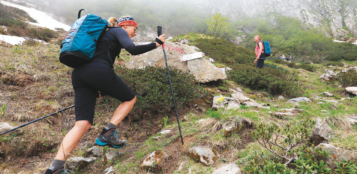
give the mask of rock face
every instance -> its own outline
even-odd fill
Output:
[[[203,83],[225,79],[228,78],[221,70],[204,58],[201,58],[188,61],[181,61],[181,56],[188,54],[196,53],[197,51],[193,48],[187,45],[183,44],[178,44],[171,42],[167,41],[165,45],[165,49],[168,65],[175,68],[191,74],[194,76],[196,81],[200,83]],[[137,56],[132,56],[130,60],[125,65],[126,67],[131,69],[136,68],[144,68],[148,66],[161,67],[166,67],[163,50],[159,48],[144,54]]]
[[[232,164],[230,164],[220,168],[214,171],[212,174],[241,174],[241,171],[238,165],[234,163]]]
[[[149,156],[145,158],[143,162],[140,166],[142,168],[146,170],[153,170],[161,168],[162,162],[164,159],[168,157],[168,156],[164,151],[158,150],[159,151],[155,151],[149,155]]]
[[[249,98],[243,95],[243,93],[232,90],[234,92],[231,97],[215,96],[213,99],[213,104],[212,108],[214,109],[221,108],[225,108],[225,107],[228,103],[228,107],[227,105],[226,109],[239,109],[241,105],[244,105],[250,107],[269,108],[271,107],[264,107],[264,106]]]
[[[119,156],[123,154],[122,152],[110,151],[112,152],[107,152],[104,156],[102,160],[105,164],[106,162],[116,160],[114,159],[121,157]]]
[[[329,81],[336,77],[338,75],[331,70],[325,69],[325,74],[322,75],[318,78],[326,81]]]
[[[213,148],[203,147],[194,147],[189,149],[189,154],[190,158],[194,159],[195,160],[199,161],[204,164],[208,166],[209,165],[211,165],[218,160],[219,156],[219,155],[216,150],[212,149]]]
[[[330,156],[332,157],[328,158],[326,162],[328,166],[332,168],[336,167],[336,166],[335,162],[339,162],[343,160],[349,161],[350,160],[354,160],[356,165],[357,165],[357,160],[356,162],[357,156],[357,152],[352,151],[339,148],[329,144],[321,143],[321,144],[314,148],[321,148],[324,150],[328,151]]]
[[[348,1],[348,3],[341,3],[341,1],[325,0],[326,4],[321,5],[321,1],[295,1],[291,0],[281,1],[266,1],[262,0],[242,1],[238,1],[224,0],[220,1],[220,6],[208,0],[196,0],[195,5],[200,6],[204,12],[204,10],[208,10],[227,15],[234,20],[238,18],[236,10],[238,6],[241,16],[254,17],[259,15],[261,11],[265,11],[267,13],[272,12],[280,14],[283,16],[294,17],[299,18],[303,23],[317,27],[327,27],[323,30],[325,34],[339,39],[342,38],[350,33],[356,34],[357,32],[355,27],[357,24],[355,15],[345,15],[348,14],[355,14],[351,11],[356,8],[356,1]],[[329,19],[327,23],[322,22],[327,19]],[[249,33],[252,31],[244,31],[244,33]],[[348,29],[348,31],[342,30],[342,28]],[[270,22],[275,22],[274,20],[270,20]],[[259,3],[259,6],[255,5]]]
[[[324,122],[319,118],[316,120],[316,124],[313,130],[312,129],[311,137],[310,139],[312,143],[316,146],[321,143],[328,142],[330,139],[333,132],[332,128],[326,123]]]
[[[346,90],[348,92],[354,94],[352,95],[357,95],[357,87],[347,87]]]
[[[290,103],[294,103],[307,102],[311,102],[311,100],[309,98],[305,97],[297,97],[299,98],[294,98],[287,101]]]
[[[348,116],[347,119],[348,123],[349,121],[351,125],[353,125],[357,123],[357,116]]]
[[[75,157],[71,158],[67,159],[67,160],[66,164],[68,169],[72,170],[76,170],[77,168],[81,169],[93,163],[97,158],[93,157],[84,158],[82,157]]]

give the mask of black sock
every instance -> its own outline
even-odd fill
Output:
[[[102,132],[100,134],[102,135],[106,133],[111,129],[116,129],[117,127],[117,126],[111,123],[110,122],[106,128],[103,128]]]
[[[59,160],[57,160],[55,159],[49,168],[50,170],[54,171],[64,167],[65,161]]]

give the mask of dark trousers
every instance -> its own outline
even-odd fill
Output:
[[[265,53],[262,53],[259,59],[256,64],[256,67],[261,68],[265,67],[264,66],[264,64],[265,58],[266,58]]]

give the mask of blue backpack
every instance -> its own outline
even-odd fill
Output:
[[[87,10],[81,9],[78,14],[78,20],[76,20],[64,38],[61,45],[61,50],[59,58],[60,62],[70,67],[74,68],[89,62],[92,58],[96,50],[97,44],[109,26],[108,22],[104,19],[98,16],[92,14],[88,14]],[[86,15],[80,18],[82,10],[86,10]]]
[[[268,57],[271,55],[271,50],[270,43],[267,41],[265,41],[263,42],[264,46],[264,52],[267,58]]]

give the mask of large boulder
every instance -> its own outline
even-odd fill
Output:
[[[346,91],[354,95],[357,95],[357,87],[348,87],[347,86]]]
[[[85,158],[83,157],[75,157],[71,158],[67,159],[67,160],[66,164],[68,169],[73,170],[79,169],[79,170],[84,168],[89,165],[93,163],[98,158],[92,157]]]
[[[230,164],[222,167],[214,171],[212,174],[241,174],[241,171],[238,165],[234,163],[232,164]]]
[[[154,171],[161,168],[162,166],[162,162],[165,158],[169,157],[168,156],[165,152],[161,150],[158,150],[153,152],[145,158],[140,166],[142,168],[146,170],[149,170]]]
[[[190,158],[191,158],[200,162],[208,166],[213,164],[218,160],[219,156],[218,152],[214,149],[207,147],[193,147],[189,149],[189,154]]]
[[[354,160],[354,162],[357,166],[357,152],[344,149],[336,147],[330,144],[322,143],[316,147],[314,148],[321,148],[326,151],[329,152],[330,157],[328,158],[326,162],[329,167],[332,168],[336,167],[336,166],[335,162],[339,162],[343,160],[349,161],[350,160]]]
[[[330,140],[333,133],[333,131],[331,127],[325,122],[318,118],[316,121],[316,123],[312,131],[310,141],[315,145],[319,145],[317,144],[328,142]]]
[[[167,41],[165,44],[165,49],[168,65],[175,68],[191,74],[194,76],[196,81],[200,83],[203,83],[225,79],[228,78],[221,70],[204,58],[201,58],[188,61],[181,61],[181,56],[188,54],[192,54],[197,52],[195,49],[185,44],[175,43]],[[164,55],[162,49],[159,48],[144,54],[137,56],[132,56],[131,59],[124,65],[128,68],[133,69],[133,68],[142,69],[148,66],[162,67],[166,67]]]

